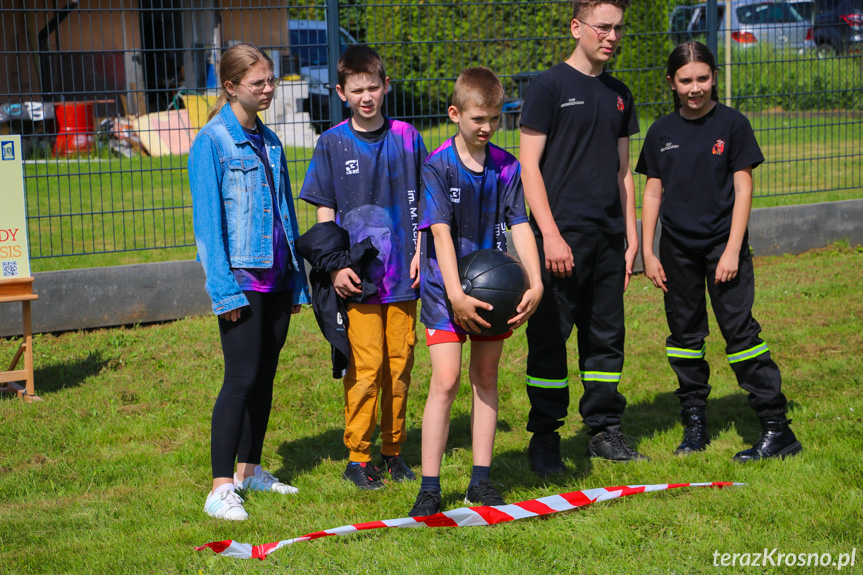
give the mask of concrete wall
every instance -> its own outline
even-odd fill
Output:
[[[204,290],[204,274],[200,264],[193,261],[173,262],[36,273],[33,288],[40,298],[32,304],[34,332],[49,332],[161,321],[212,313],[209,299]],[[750,244],[757,256],[801,253],[842,240],[854,245],[863,245],[863,200],[847,201],[753,210],[750,222]],[[0,336],[21,335],[21,315],[20,304],[0,304]],[[636,270],[641,270],[641,263],[637,262]]]
[[[34,332],[49,332],[170,320],[190,316],[212,313],[210,301],[204,289],[204,276],[201,264],[193,261],[119,266],[35,273],[33,288],[40,298],[31,304],[33,328]],[[22,315],[20,303],[0,304],[0,336],[22,334]]]

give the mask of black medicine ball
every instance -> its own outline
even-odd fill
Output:
[[[458,260],[458,269],[462,288],[465,294],[492,305],[493,310],[478,309],[478,314],[492,326],[480,331],[480,335],[502,335],[511,329],[507,322],[517,314],[516,308],[529,287],[529,278],[522,264],[510,254],[494,249],[482,249],[469,254]],[[447,307],[452,311],[447,299]]]

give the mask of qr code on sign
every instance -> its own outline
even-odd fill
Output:
[[[6,262],[2,262],[2,278],[18,277],[19,273],[18,268],[18,261],[8,261]]]

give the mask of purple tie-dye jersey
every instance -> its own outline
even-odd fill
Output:
[[[389,129],[376,141],[368,141],[356,135],[349,119],[322,134],[316,147],[299,197],[315,205],[333,208],[336,212],[336,222],[348,232],[352,245],[369,237],[380,253],[370,272],[380,292],[363,302],[372,304],[389,303],[418,299],[418,291],[411,287],[410,262],[416,250],[420,177],[426,150],[420,135],[409,123],[387,119]]]
[[[506,227],[528,222],[521,180],[520,164],[513,155],[492,144],[488,145],[485,166],[483,172],[475,172],[465,167],[456,149],[454,142],[451,138],[429,156],[423,169],[422,179],[424,191],[421,201],[420,231],[429,228],[434,224],[442,223],[450,226],[457,258],[481,249],[493,248],[507,252]],[[427,328],[466,333],[453,322],[445,303],[443,281],[435,253],[433,237],[428,232],[425,251],[421,256],[421,321]]]
[[[288,290],[294,287],[292,275],[291,257],[287,240],[279,212],[278,203],[274,195],[272,169],[269,157],[265,149],[262,134],[243,128],[264,166],[268,188],[273,198],[273,266],[268,269],[252,269],[236,268],[232,270],[234,276],[241,290],[267,293]]]

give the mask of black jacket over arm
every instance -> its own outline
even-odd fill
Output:
[[[296,240],[297,253],[307,260],[313,268],[309,275],[311,287],[312,303],[317,322],[325,338],[331,345],[333,378],[343,378],[350,363],[350,346],[347,334],[348,320],[346,312],[347,302],[360,302],[377,293],[377,286],[367,278],[366,266],[375,259],[379,252],[367,238],[351,247],[348,233],[333,221],[316,224]],[[362,280],[362,293],[346,300],[337,295],[329,273],[346,267],[350,267]]]

